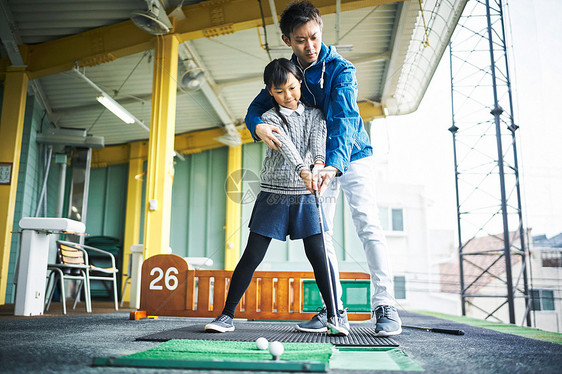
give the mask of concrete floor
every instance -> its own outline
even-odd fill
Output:
[[[14,317],[10,305],[0,306],[0,338],[4,342],[0,347],[0,372],[7,373],[184,373],[192,371],[97,367],[90,366],[94,357],[117,356],[134,353],[153,347],[160,343],[134,340],[139,337],[153,333],[174,329],[194,324],[203,325],[211,319],[171,317],[161,317],[155,320],[129,321],[129,309],[113,312],[109,303],[95,303],[92,314],[84,314],[82,305],[64,317],[60,312],[60,304],[54,303],[49,314],[39,317]],[[429,332],[405,327],[402,334],[393,338],[407,355],[430,373],[562,373],[562,345],[517,336],[405,311],[400,311],[404,325],[460,329],[466,333],[461,336]],[[329,373],[366,373],[371,371],[330,370]],[[372,372],[384,373],[375,369],[377,362],[372,362]]]

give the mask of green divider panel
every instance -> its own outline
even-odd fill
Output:
[[[342,290],[342,301],[345,307],[351,312],[371,312],[370,299],[370,280],[341,280]],[[315,280],[303,280],[303,305],[303,312],[315,312],[318,307],[322,307],[323,305],[320,293]]]

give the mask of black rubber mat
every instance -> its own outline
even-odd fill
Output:
[[[173,339],[221,340],[228,341],[254,341],[260,337],[265,337],[269,341],[292,342],[315,343],[331,343],[337,346],[366,346],[397,347],[398,345],[394,340],[384,337],[374,337],[374,329],[367,327],[356,327],[352,326],[349,335],[344,337],[336,336],[330,336],[325,333],[308,333],[295,330],[294,324],[282,323],[262,323],[252,322],[240,323],[235,324],[236,328],[235,332],[219,333],[213,333],[205,332],[203,324],[191,325],[176,329],[161,332],[140,337],[135,340],[150,341],[167,341]]]

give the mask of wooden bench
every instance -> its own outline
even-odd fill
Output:
[[[233,272],[222,270],[191,270],[184,258],[174,255],[156,255],[147,259],[142,266],[140,307],[141,315],[148,316],[215,317],[222,311],[226,299],[229,283]],[[303,280],[314,279],[314,272],[276,271],[256,271],[253,278],[236,311],[236,318],[287,320],[306,320],[314,316],[315,312],[303,312]],[[339,278],[350,280],[370,280],[369,274],[358,272],[341,272]],[[370,318],[370,312],[348,312],[349,320],[365,320]]]

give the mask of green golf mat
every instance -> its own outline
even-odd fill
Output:
[[[424,369],[416,362],[410,358],[399,348],[385,347],[339,347],[330,360],[330,368],[338,370],[375,371],[424,371]]]
[[[254,342],[198,340],[188,340],[178,339],[168,341],[145,351],[119,357],[101,357],[94,360],[93,366],[115,366],[138,367],[196,369],[237,370],[297,371],[326,371],[329,360],[333,352],[333,345],[328,343],[284,343],[284,352],[277,361],[272,360],[269,350],[258,350]]]

